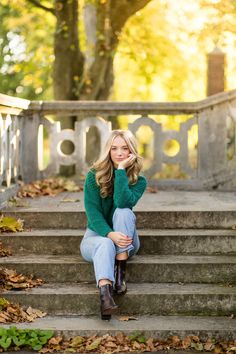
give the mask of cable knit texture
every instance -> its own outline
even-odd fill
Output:
[[[105,237],[108,233],[113,231],[112,226],[112,218],[116,208],[128,208],[132,209],[136,204],[144,192],[147,184],[145,177],[139,176],[136,185],[129,185],[127,174],[125,169],[114,170],[115,175],[114,182],[114,191],[113,196],[102,198],[100,195],[100,187],[97,185],[95,177],[95,171],[91,170],[87,173],[84,189],[84,196],[85,208],[88,222],[87,227],[102,236]]]

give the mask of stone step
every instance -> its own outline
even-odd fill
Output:
[[[166,339],[174,335],[178,335],[182,339],[190,335],[197,335],[203,342],[209,338],[214,338],[217,340],[235,340],[236,336],[236,320],[225,317],[189,316],[143,316],[137,315],[137,320],[129,321],[120,321],[118,316],[113,316],[110,321],[103,321],[97,316],[48,316],[38,319],[31,323],[26,323],[14,324],[17,328],[26,329],[51,329],[55,331],[55,335],[59,336],[63,335],[67,338],[75,336],[90,336],[96,334],[100,336],[107,334],[114,335],[118,332],[122,332],[129,335],[140,332],[147,338],[151,337],[157,339]],[[2,327],[9,328],[9,326],[1,324]]]
[[[236,256],[205,256],[175,255],[137,255],[129,260],[127,268],[127,280],[131,282],[149,282],[153,283],[160,282],[170,282],[174,283],[178,282],[187,283],[236,283]],[[15,256],[0,258],[0,266],[15,269],[19,272],[25,274],[32,274],[43,279],[47,282],[94,282],[94,272],[92,264],[83,260],[81,256],[72,255],[66,256],[42,255],[27,255],[25,256]]]
[[[204,208],[200,210],[189,210],[187,209],[177,210],[136,211],[135,213],[137,218],[137,227],[141,229],[145,228],[158,229],[187,229],[191,228],[198,229],[215,229],[219,228],[224,229],[231,229],[236,223],[236,210],[204,210]],[[49,208],[21,208],[2,210],[3,214],[24,220],[26,228],[39,228],[40,226],[44,229],[52,228],[59,229],[84,229],[86,226],[86,216],[84,211],[70,210],[66,210],[55,207]]]
[[[150,314],[157,315],[186,315],[225,316],[229,316],[236,313],[236,287],[204,284],[188,284],[184,285],[165,283],[152,284],[148,283],[133,283],[128,285],[128,293],[124,296],[116,296],[115,301],[120,306],[119,313],[129,315],[146,315]],[[4,293],[4,297],[9,300],[46,311],[50,315],[99,315],[99,293],[94,284],[87,284],[83,283],[75,284],[66,283],[62,284],[57,283],[53,283],[22,291],[9,291]]]
[[[236,255],[236,230],[227,230],[219,229],[217,230],[205,229],[140,229],[139,233],[141,244],[139,254],[170,254],[215,255],[219,254]],[[0,234],[0,240],[3,244],[11,249],[14,255],[41,254],[61,255],[80,254],[79,246],[85,231],[81,229],[77,230],[71,229],[49,229],[45,230],[39,229],[35,230],[26,231],[15,233],[5,233]]]

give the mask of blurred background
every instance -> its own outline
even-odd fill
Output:
[[[164,102],[171,101],[197,101],[217,92],[234,89],[236,80],[236,2],[232,0],[135,0],[131,2],[123,0],[57,0],[53,1],[41,0],[1,0],[0,11],[0,93],[32,100],[95,100]],[[141,127],[137,133],[140,143],[140,152],[145,158],[145,168],[149,168],[152,160],[152,130],[148,127]],[[180,123],[190,118],[186,115],[170,116],[152,116],[152,118],[162,123],[164,130],[179,130]],[[188,178],[174,165],[168,165],[156,176],[163,178]],[[191,164],[196,166],[198,134],[196,125],[189,133],[189,146],[192,151]],[[221,74],[215,87],[209,87],[210,67],[211,59],[221,68]],[[114,128],[128,128],[128,123],[134,121],[134,116],[118,116],[114,121]],[[162,148],[170,156],[174,156],[179,148],[177,141],[171,140]],[[48,157],[47,148],[47,132],[44,131],[44,168],[47,164]],[[63,120],[62,128],[73,128],[73,120]]]

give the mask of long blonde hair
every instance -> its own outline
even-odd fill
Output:
[[[96,173],[96,181],[100,188],[100,195],[104,198],[113,194],[114,176],[114,168],[113,163],[111,159],[110,152],[112,144],[115,138],[119,136],[124,139],[131,153],[135,155],[136,159],[131,166],[127,167],[126,171],[130,186],[131,185],[137,182],[140,171],[142,167],[142,157],[138,155],[136,138],[134,136],[129,130],[113,130],[110,135],[105,145],[104,151],[100,158],[94,163],[92,167]]]

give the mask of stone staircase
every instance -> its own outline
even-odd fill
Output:
[[[99,320],[99,295],[94,283],[93,267],[81,258],[79,247],[86,224],[82,191],[76,195],[63,194],[55,198],[45,197],[30,201],[27,207],[12,207],[4,210],[3,214],[15,216],[25,220],[25,231],[17,234],[0,234],[0,241],[12,249],[13,256],[6,258],[0,258],[0,266],[14,269],[25,274],[31,274],[44,279],[45,283],[42,287],[21,291],[11,291],[4,293],[4,298],[46,311],[48,316],[31,324],[22,324],[17,326],[24,328],[52,328],[59,333],[67,335],[87,335],[93,333],[108,333],[141,331],[147,336],[163,338],[176,334],[182,337],[191,334],[199,335],[203,339],[209,336],[217,338],[232,339],[236,338],[236,312],[236,230],[232,229],[236,222],[236,197],[233,193],[183,192],[159,192],[154,195],[146,193],[136,210],[138,228],[141,241],[140,253],[129,261],[127,270],[128,292],[124,297],[116,297],[116,301],[120,306],[120,315],[134,315],[138,320],[125,322],[119,320],[119,314],[109,322]],[[63,203],[63,199],[74,198],[81,202]]]

